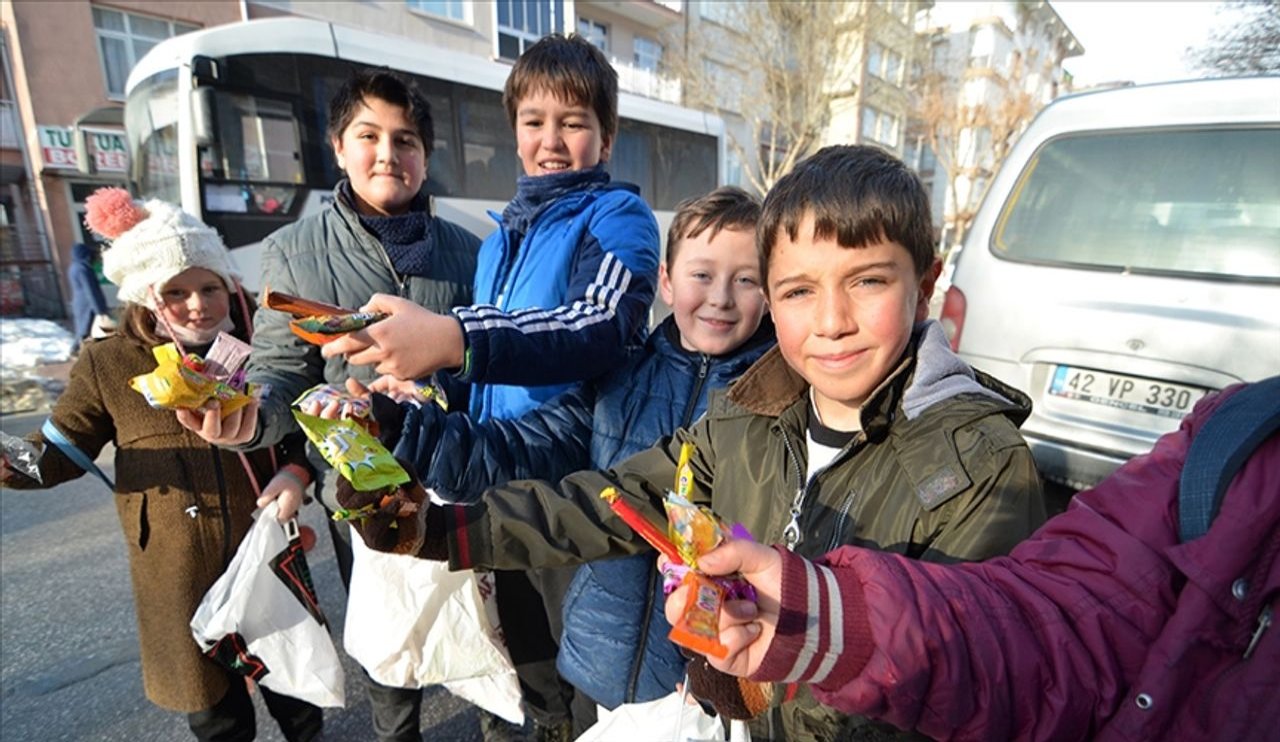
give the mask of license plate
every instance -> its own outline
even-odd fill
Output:
[[[1208,393],[1206,389],[1139,377],[1060,365],[1055,370],[1048,391],[1053,395],[1110,407],[1146,413],[1175,419],[1183,417],[1197,401]]]

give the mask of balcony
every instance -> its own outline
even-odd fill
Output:
[[[662,2],[655,0],[579,0],[577,4],[578,8],[597,7],[628,19],[648,29],[662,29],[679,20],[684,8],[684,3],[680,0]]]
[[[681,81],[616,58],[610,58],[610,63],[618,73],[618,86],[620,91],[675,104],[681,104]]]
[[[21,128],[16,103],[9,100],[0,100],[0,149],[20,149],[22,145]]]

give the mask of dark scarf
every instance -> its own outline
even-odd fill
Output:
[[[509,232],[519,237],[523,237],[539,213],[562,196],[572,192],[586,191],[605,186],[610,182],[610,176],[604,169],[604,164],[600,163],[591,168],[537,176],[522,175],[518,177],[516,194],[503,211],[503,223]]]
[[[379,216],[357,213],[361,225],[378,240],[386,252],[395,271],[400,275],[429,276],[433,251],[431,223],[432,218],[428,211],[426,197],[419,194],[412,203],[408,212],[394,216]],[[350,205],[356,203],[349,181],[343,181],[342,194]]]

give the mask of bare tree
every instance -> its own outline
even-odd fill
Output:
[[[1234,0],[1222,4],[1218,11],[1219,15],[1230,14],[1236,17],[1230,25],[1211,32],[1209,41],[1203,47],[1187,49],[1187,58],[1198,67],[1213,76],[1257,75],[1280,72],[1280,0]]]
[[[832,100],[854,94],[859,70],[860,38],[869,25],[871,3],[821,2],[804,3],[781,0],[716,3],[713,22],[705,20],[673,41],[668,63],[683,82],[685,105],[711,110],[732,121],[743,121],[743,127],[729,126],[727,144],[743,165],[743,177],[762,195],[797,162],[819,148],[830,118]]]
[[[938,163],[946,172],[946,189],[950,208],[945,218],[946,248],[962,243],[994,176],[1024,129],[1043,105],[1035,90],[1039,80],[1048,80],[1055,64],[1037,50],[1019,42],[1015,33],[1015,47],[1006,64],[974,64],[966,57],[962,62],[949,55],[945,47],[935,54],[915,86],[914,115],[915,131],[931,148]]]

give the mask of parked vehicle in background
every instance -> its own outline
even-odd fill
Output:
[[[487,210],[500,211],[513,195],[520,163],[501,93],[511,65],[392,35],[381,35],[312,19],[274,18],[222,25],[177,36],[157,44],[134,66],[126,86],[125,124],[131,165],[130,181],[136,196],[173,201],[221,233],[250,291],[260,290],[260,240],[273,231],[324,207],[340,174],[325,134],[329,99],[351,73],[360,68],[386,66],[414,80],[431,105],[435,135],[426,189],[434,198],[438,214],[484,237],[496,227]],[[627,93],[619,93],[619,129],[608,168],[615,179],[637,184],[665,231],[680,200],[709,191],[720,185],[725,151],[723,122],[718,116]]]
[[[1207,393],[1239,381],[1256,381],[1280,372],[1280,77],[1191,81],[1118,89],[1061,98],[1043,110],[1015,147],[994,181],[956,263],[941,315],[956,350],[969,363],[1030,394],[1035,408],[1022,429],[1047,479],[1077,487],[1091,486],[1132,456],[1146,451]]]

